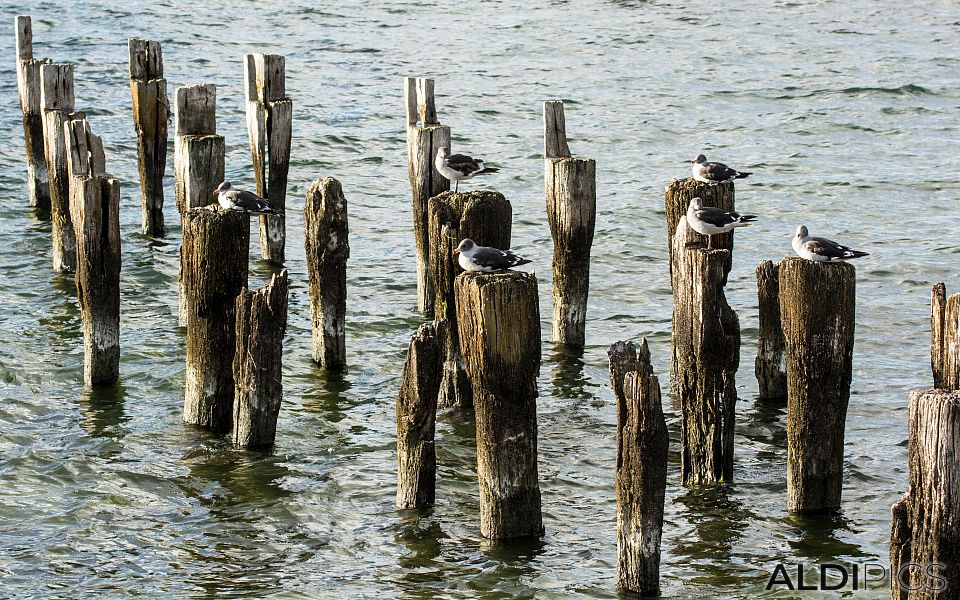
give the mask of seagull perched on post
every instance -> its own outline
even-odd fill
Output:
[[[749,172],[740,172],[722,163],[716,162],[708,162],[704,154],[699,154],[692,162],[692,173],[694,180],[710,184],[717,184],[735,179],[744,178],[752,174]]]
[[[708,250],[712,248],[712,235],[731,231],[735,228],[745,226],[755,220],[756,216],[724,211],[720,208],[704,206],[702,199],[698,197],[692,199],[689,204],[686,215],[687,222],[693,230],[708,237]]]
[[[495,248],[476,245],[471,239],[463,239],[453,253],[459,253],[458,262],[465,271],[482,272],[492,272],[504,270],[532,262],[518,256],[511,250],[500,250]]]
[[[865,252],[855,250],[822,237],[811,237],[806,226],[800,225],[792,241],[792,245],[796,253],[802,258],[813,261],[823,261],[827,262],[844,261],[848,259],[857,258],[870,255]]]
[[[247,191],[234,189],[229,181],[224,181],[212,192],[218,195],[218,204],[225,209],[232,210],[241,210],[250,214],[282,216],[270,206],[267,200]]]
[[[461,154],[450,154],[449,147],[440,147],[435,160],[435,167],[441,175],[451,181],[456,181],[455,192],[458,191],[458,184],[460,180],[469,179],[477,175],[495,173],[500,170],[496,168],[484,167],[484,161]]]

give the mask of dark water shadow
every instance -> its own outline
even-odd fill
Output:
[[[310,370],[305,379],[313,390],[302,395],[304,410],[321,414],[329,421],[335,423],[344,419],[350,410],[363,403],[363,399],[351,398],[347,392],[354,386],[349,378],[350,374],[349,366],[339,370],[329,370],[310,360]]]
[[[551,388],[551,395],[555,398],[559,398],[572,401],[575,406],[583,401],[592,400],[598,404],[602,404],[602,399],[587,388],[600,388],[597,384],[590,383],[589,379],[584,373],[583,349],[572,347],[562,344],[554,344],[547,363],[552,365]]]
[[[77,403],[81,410],[80,426],[85,432],[94,437],[114,439],[118,439],[124,436],[121,426],[129,421],[130,417],[125,414],[124,407],[126,395],[126,389],[122,382],[118,381],[111,384],[85,387],[80,396]]]
[[[845,534],[850,537],[854,537],[859,533],[850,520],[845,517],[841,511],[815,515],[791,514],[784,517],[784,523],[794,530],[796,536],[788,542],[796,556],[817,563],[837,562],[843,559],[868,557],[875,558],[872,554],[863,551],[859,544],[841,540],[840,537]]]
[[[692,528],[690,534],[672,540],[670,554],[676,557],[685,557],[679,563],[694,565],[701,575],[697,580],[702,583],[714,583],[721,585],[730,581],[732,560],[735,550],[751,521],[757,516],[745,508],[742,497],[736,495],[732,485],[704,485],[691,489],[673,500],[685,506],[682,511]],[[665,542],[671,539],[664,535]]]
[[[481,539],[480,544],[481,555],[494,564],[486,565],[480,573],[469,581],[467,587],[478,592],[482,592],[484,598],[536,598],[535,592],[531,591],[529,582],[538,575],[538,558],[547,551],[547,542],[541,538],[512,540],[493,540]]]
[[[737,433],[753,442],[756,449],[758,458],[782,460],[785,456],[787,442],[786,427],[786,401],[755,400],[751,407],[739,415],[736,427]]]
[[[435,583],[437,574],[419,572],[442,554],[443,547],[442,540],[449,538],[438,521],[431,519],[434,508],[430,508],[405,510],[399,511],[400,520],[394,527],[394,541],[407,549],[410,553],[397,556],[397,566],[403,572],[402,579],[411,583]]]

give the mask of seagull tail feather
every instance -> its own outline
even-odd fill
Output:
[[[735,179],[744,178],[745,178],[752,174],[752,172],[737,172],[737,173],[734,177]]]
[[[493,173],[497,173],[499,172],[499,168],[487,167],[482,170],[474,174],[476,175],[489,174]]]

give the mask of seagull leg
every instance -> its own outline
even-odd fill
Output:
[[[707,236],[708,239],[708,243],[707,250],[711,250],[712,248],[712,236],[710,235]]]
[[[455,183],[455,193],[458,193],[458,188],[459,180],[456,180]]]

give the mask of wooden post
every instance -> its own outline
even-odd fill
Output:
[[[306,253],[311,307],[312,329],[312,359],[327,369],[339,369],[346,364],[345,337],[346,296],[346,265],[349,254],[347,203],[338,180],[330,177],[314,181],[307,193],[304,209],[304,240]]]
[[[75,107],[73,64],[44,64],[40,66],[41,88],[41,105],[43,109],[43,125],[45,154],[51,203],[52,237],[53,241],[52,262],[54,272],[73,272],[76,265],[76,240],[70,218],[69,201],[69,185],[64,126]]]
[[[578,348],[584,347],[586,312],[589,284],[590,251],[594,235],[596,212],[596,164],[594,160],[572,158],[566,140],[563,101],[545,101],[543,106],[544,124],[545,183],[547,214],[554,243],[553,264],[553,341]]]
[[[271,206],[279,213],[284,213],[292,134],[292,101],[285,95],[285,59],[283,55],[265,54],[245,54],[244,59],[244,74],[246,94],[247,125],[258,195],[268,200]],[[275,264],[283,264],[285,251],[285,222],[283,216],[271,215],[260,215],[260,246],[263,259]]]
[[[780,320],[778,265],[768,260],[758,264],[756,271],[758,291],[759,324],[758,349],[755,364],[755,373],[759,386],[759,399],[787,398],[787,382],[784,341]]]
[[[450,182],[436,171],[434,164],[437,152],[442,147],[450,148],[450,128],[439,124],[435,105],[434,80],[423,78],[405,77],[404,84],[405,111],[407,126],[408,163],[408,175],[412,190],[412,201],[417,258],[418,310],[429,318],[434,315],[435,294],[429,266],[429,198],[449,190]]]
[[[541,357],[540,324],[536,276],[530,273],[516,272],[485,274],[468,272],[457,276],[455,283],[460,345],[472,388],[476,414],[477,466],[480,491],[481,534],[488,539],[500,539],[541,536],[544,532],[537,474],[537,417],[536,413],[537,383]]]
[[[211,83],[177,88],[175,94],[176,116],[176,130],[174,151],[175,195],[177,207],[183,221],[188,210],[217,202],[212,191],[224,180],[225,164],[225,145],[223,136],[216,135],[216,87]],[[183,251],[181,247],[181,262],[179,324],[186,327],[188,311]]]
[[[33,58],[32,35],[32,22],[30,16],[16,16],[15,21],[17,56],[17,76],[20,104],[23,118],[24,140],[27,168],[27,185],[30,205],[44,211],[51,210],[47,167],[44,151],[43,114],[41,100],[41,65],[50,63],[50,59],[37,59]]]
[[[512,220],[512,206],[502,194],[487,189],[461,193],[445,192],[430,199],[428,224],[429,270],[436,297],[433,303],[436,318],[446,320],[444,374],[439,397],[439,407],[446,408],[456,406],[469,408],[472,404],[470,386],[459,351],[456,298],[453,281],[462,270],[453,251],[462,239],[469,238],[481,245],[505,249],[510,247]]]
[[[163,63],[160,43],[131,37],[128,41],[129,57],[129,78],[132,98],[133,118],[137,135],[138,167],[140,180],[142,232],[146,235],[162,238],[165,232],[163,213],[163,178],[166,168],[169,104],[167,94],[167,83],[163,75]]]
[[[931,308],[931,363],[935,388],[946,390],[960,390],[960,292],[947,297],[944,283],[939,283],[933,286]]]
[[[249,218],[244,212],[223,210],[216,206],[189,209],[184,215],[182,253],[183,263],[182,278],[185,282],[188,312],[184,421],[217,432],[225,433],[231,431],[235,386],[233,373],[236,333],[236,298],[247,284],[249,253]]]
[[[792,257],[781,261],[779,267],[781,322],[785,340],[788,390],[787,419],[788,464],[788,509],[792,512],[813,513],[833,510],[841,505],[844,429],[850,390],[855,322],[855,268],[846,262],[818,262]]]
[[[410,342],[396,407],[397,447],[397,484],[396,507],[400,509],[422,508],[431,506],[435,501],[436,464],[435,428],[437,400],[442,374],[443,341],[442,330],[447,324],[443,321],[422,324]]]
[[[630,342],[617,342],[608,348],[611,386],[617,401],[618,414],[616,489],[618,513],[617,524],[618,550],[618,588],[626,592],[641,594],[656,594],[659,590],[659,568],[665,494],[669,437],[662,409],[659,382],[653,371],[645,338],[638,349]]]
[[[284,269],[279,275],[275,273],[266,287],[255,292],[244,288],[236,299],[236,349],[233,361],[233,376],[235,384],[235,394],[233,410],[233,442],[236,447],[253,449],[273,446],[276,435],[277,421],[283,394],[282,375],[283,339],[287,322],[288,288],[288,272]]]
[[[673,326],[673,362],[682,412],[681,427],[681,474],[684,485],[731,481],[733,471],[733,450],[736,395],[735,376],[739,364],[740,330],[737,315],[728,305],[723,289],[724,266],[729,263],[729,250],[721,249],[706,250],[704,243],[694,244],[692,230],[687,226],[685,217],[681,217],[672,240],[674,261],[672,280],[674,295]]]
[[[65,140],[69,169],[69,202],[72,225],[77,243],[77,266],[75,278],[83,322],[84,340],[84,382],[88,385],[113,382],[119,378],[120,344],[120,282],[121,256],[119,222],[119,202],[120,194],[118,180],[105,175],[105,163],[102,140],[92,133],[85,118],[81,115],[65,122]]]
[[[893,517],[890,546],[891,598],[895,600],[916,600],[923,599],[960,600],[960,477],[960,394],[954,391],[932,389],[912,393],[909,402],[909,473],[908,488],[903,497],[892,506]],[[936,580],[929,570],[944,580]]]
[[[686,215],[690,201],[697,196],[704,201],[704,205],[717,207],[727,211],[735,211],[735,196],[734,183],[730,181],[718,184],[708,184],[696,181],[692,177],[685,179],[674,179],[665,188],[665,204],[668,238],[668,246],[671,250],[670,259],[670,267],[672,272],[674,262],[673,245],[672,240],[680,218]],[[724,267],[724,286],[727,273],[730,271],[734,232],[730,232],[713,236],[713,249],[725,249],[729,251],[727,262]],[[706,237],[692,230],[688,231],[691,240],[706,243]]]

